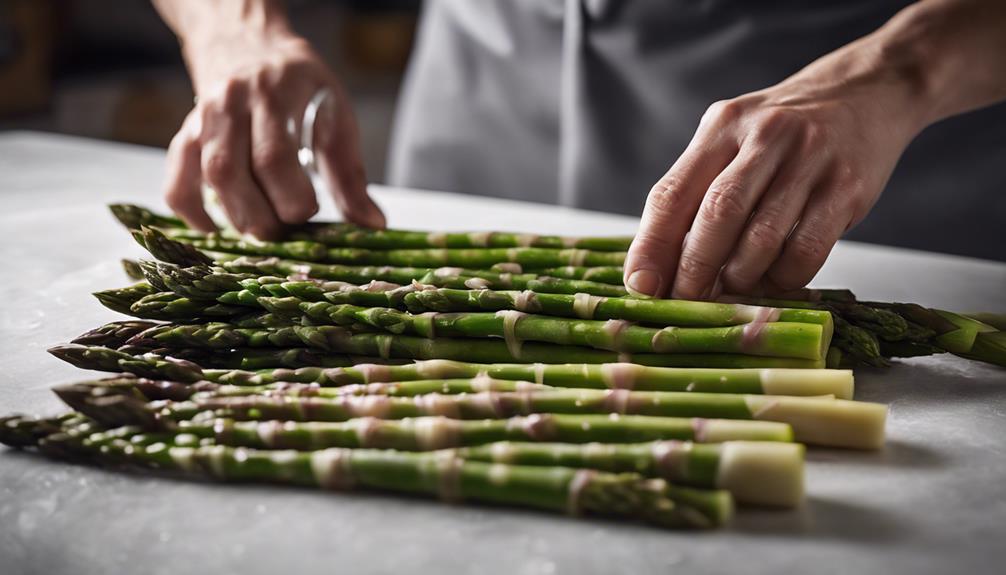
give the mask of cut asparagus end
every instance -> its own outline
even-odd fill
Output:
[[[767,395],[783,395],[802,396],[831,395],[839,399],[852,399],[854,391],[854,376],[851,370],[830,369],[820,370],[785,369],[764,369],[759,372],[763,391]]]
[[[884,444],[887,407],[881,404],[834,399],[828,400],[799,397],[749,395],[745,399],[754,419],[789,423],[792,427],[796,441],[817,445],[861,449],[880,449]]]
[[[710,420],[696,420],[702,422],[700,426],[696,424],[695,441],[705,443],[720,443],[732,440],[769,441],[782,442],[788,442],[793,441],[794,433],[790,425],[786,423],[765,421],[712,419]]]
[[[770,442],[732,441],[722,445],[716,481],[717,487],[731,492],[738,502],[759,505],[792,507],[800,504],[804,497],[804,448],[803,444]]]

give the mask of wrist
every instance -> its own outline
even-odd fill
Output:
[[[905,98],[903,104],[912,116],[918,131],[952,114],[946,107],[941,97],[946,87],[946,61],[935,47],[934,38],[941,25],[938,17],[922,5],[914,5],[904,9],[870,37],[874,44],[876,67],[884,71]]]

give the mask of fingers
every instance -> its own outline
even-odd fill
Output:
[[[358,143],[358,130],[352,113],[344,97],[338,97],[334,120],[330,122],[318,122],[316,136],[315,150],[318,154],[318,168],[323,178],[328,182],[336,205],[347,220],[363,226],[374,228],[385,228],[386,222],[383,213],[370,197],[366,189],[367,181]]]
[[[790,234],[779,258],[771,266],[766,275],[775,291],[795,290],[804,287],[816,274],[823,265],[835,244],[852,223],[853,211],[848,205],[848,196],[842,194],[829,183],[826,188],[818,191],[812,195],[799,222]]]
[[[772,264],[780,255],[787,238],[804,210],[812,190],[820,180],[823,167],[823,156],[806,146],[801,147],[806,153],[797,152],[795,156],[799,161],[787,163],[779,172],[760,201],[742,233],[739,240],[721,273],[722,284],[727,293],[752,294],[774,290],[775,286],[765,285],[764,276]]]
[[[292,136],[283,123],[288,113],[279,107],[270,94],[261,94],[253,104],[251,119],[251,161],[254,178],[264,192],[279,220],[286,224],[299,224],[305,222],[318,211],[317,199],[309,178],[304,172],[297,159],[297,147]]]
[[[172,140],[168,148],[166,164],[166,176],[164,186],[165,199],[170,208],[191,227],[206,232],[214,231],[216,227],[204,209],[201,191],[201,169],[200,165],[201,147],[199,139],[198,113],[192,112],[186,119],[182,127]]]
[[[734,145],[698,134],[695,139],[670,169],[654,186],[649,193],[642,215],[639,229],[629,249],[624,266],[625,288],[635,295],[661,297],[669,290],[673,282],[684,239],[707,188],[712,181],[737,153]]]
[[[758,136],[745,141],[736,157],[713,181],[705,193],[690,232],[688,242],[684,247],[679,260],[672,291],[672,298],[695,299],[716,298],[721,290],[718,277],[758,201],[774,177],[783,158],[790,149],[787,141],[767,136]]]
[[[271,204],[252,176],[250,161],[251,147],[251,120],[247,105],[246,91],[242,86],[228,88],[221,98],[205,105],[202,123],[201,145],[202,149],[201,166],[204,180],[216,191],[231,222],[241,233],[249,233],[260,239],[269,239],[277,236],[281,230],[281,223],[274,212]]]

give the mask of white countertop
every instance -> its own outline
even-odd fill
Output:
[[[59,463],[0,448],[0,572],[5,574],[192,573],[477,573],[481,574],[626,573],[974,573],[999,571],[1006,555],[1006,370],[942,356],[905,361],[889,369],[857,371],[857,398],[891,404],[888,447],[880,454],[811,449],[806,506],[793,512],[742,510],[730,530],[707,533],[674,533],[638,525],[433,502],[374,494],[337,494],[264,486],[220,486],[125,474]],[[161,208],[162,150],[29,133],[0,133],[0,302],[0,412],[56,413],[61,405],[47,389],[53,384],[92,376],[46,355],[44,349],[116,317],[88,293],[128,283],[117,261],[144,254],[107,212],[105,203],[127,200]],[[814,284],[821,287],[848,287],[866,299],[907,301],[959,310],[1006,311],[1006,268],[1004,264],[853,243],[840,244]],[[565,234],[632,233],[637,221],[627,217],[475,197],[373,187],[393,226],[438,229],[507,229]],[[325,202],[322,217],[333,217],[331,202]]]

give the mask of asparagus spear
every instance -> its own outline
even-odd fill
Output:
[[[333,303],[347,303],[371,306],[409,308],[420,311],[515,310],[586,319],[622,319],[666,325],[689,326],[717,326],[734,325],[757,321],[776,321],[810,323],[831,326],[831,317],[827,311],[808,309],[781,309],[756,306],[675,300],[660,300],[602,296],[537,293],[531,290],[517,291],[436,289],[419,283],[400,290],[398,285],[387,283],[361,287],[341,282],[296,281],[286,282],[274,277],[254,278],[243,275],[231,274],[206,267],[185,268],[154,262],[142,262],[141,266],[149,280],[161,283],[179,294],[194,298],[217,299],[229,292],[251,291],[254,295],[292,296],[311,301],[327,300]],[[228,303],[254,303],[235,295],[229,295]]]
[[[753,322],[783,322],[810,323],[828,326],[832,325],[830,312],[818,310],[767,307],[678,300],[644,299],[624,297],[611,298],[578,294],[539,294],[532,291],[510,291],[430,289],[423,287],[405,294],[404,302],[411,311],[486,311],[512,310],[556,316],[598,320],[619,319],[660,325],[694,327],[714,327],[743,324]],[[325,298],[332,303],[356,303],[333,298]]]
[[[801,444],[769,442],[733,441],[717,444],[703,444],[673,440],[636,444],[580,444],[515,442],[501,442],[457,449],[457,453],[466,460],[523,465],[552,465],[596,469],[611,472],[633,471],[648,476],[658,476],[676,484],[725,489],[740,503],[789,507],[798,505],[803,500],[803,468],[804,448]]]
[[[478,377],[483,374],[496,379],[521,380],[561,388],[632,389],[648,391],[685,391],[807,396],[832,395],[840,399],[852,399],[854,385],[852,371],[846,370],[663,368],[624,363],[551,365],[547,364],[480,364],[441,360],[421,361],[404,365],[359,364],[342,368],[309,367],[257,371],[203,369],[193,363],[151,354],[136,356],[105,348],[63,344],[48,351],[63,360],[84,369],[131,373],[141,377],[189,382],[204,380],[241,386],[254,386],[286,382],[334,386],[418,380],[439,380]]]
[[[312,321],[351,325],[360,323],[396,333],[407,333],[427,336],[432,346],[445,347],[451,343],[450,337],[482,338],[477,343],[504,345],[510,357],[524,359],[523,341],[539,341],[562,345],[562,352],[570,354],[588,353],[588,348],[605,349],[624,353],[677,354],[709,354],[718,353],[822,360],[829,339],[820,325],[777,322],[763,325],[735,326],[720,328],[648,328],[620,322],[577,320],[514,313],[449,313],[416,316],[388,308],[372,308],[316,302],[293,308],[307,315]],[[292,347],[304,345],[322,350],[360,352],[342,349],[348,344],[346,330],[337,326],[313,325],[271,329],[235,328],[229,324],[217,323],[179,325],[171,324],[153,327],[130,341],[150,340],[160,345],[207,347],[213,349],[224,349],[242,346],[255,347]],[[260,297],[260,302],[273,313],[290,313],[280,300]],[[487,340],[492,337],[502,338],[506,341]],[[586,346],[582,351],[570,346]]]
[[[168,228],[161,231],[166,237],[192,245],[196,249],[249,255],[270,256],[315,262],[360,265],[426,266],[461,266],[475,268],[486,268],[498,263],[509,262],[517,263],[528,269],[537,269],[571,265],[578,266],[620,266],[624,262],[625,252],[604,252],[572,248],[558,249],[527,247],[497,248],[441,248],[376,250],[346,247],[330,247],[314,241],[297,241],[263,242]]]
[[[629,354],[575,346],[559,346],[552,344],[531,342],[525,343],[518,349],[501,339],[472,339],[430,338],[393,334],[353,333],[339,326],[296,326],[274,329],[248,329],[234,328],[227,324],[209,323],[201,325],[174,325],[156,326],[130,339],[128,343],[146,351],[168,348],[195,348],[223,350],[246,345],[253,347],[277,347],[276,354],[300,353],[289,346],[310,345],[315,349],[359,356],[378,356],[385,359],[448,359],[479,362],[604,363],[631,361],[645,365],[669,367],[770,367],[815,368],[823,367],[823,360],[731,354]],[[314,359],[288,360],[283,364],[261,364],[268,366],[290,366],[295,361],[304,361],[296,366],[320,365],[308,362],[324,360],[325,354],[315,353]],[[269,356],[269,351],[256,355],[263,360]]]
[[[308,453],[237,448],[220,445],[192,446],[190,436],[161,434],[151,436],[129,427],[102,432],[79,432],[72,429],[47,435],[38,440],[38,450],[53,457],[83,459],[97,463],[128,464],[224,481],[284,483],[340,490],[356,487],[435,496],[449,502],[471,501],[520,506],[578,515],[582,513],[642,519],[665,527],[709,528],[725,524],[733,513],[732,499],[726,491],[680,487],[659,479],[646,478],[636,473],[617,473],[560,467],[506,465],[464,460],[454,450],[435,453],[410,453],[382,450],[332,448]]]
[[[554,390],[558,388],[523,381],[495,379],[484,376],[467,379],[446,379],[418,380],[390,383],[352,384],[335,387],[322,387],[316,384],[283,382],[256,386],[219,384],[209,381],[184,382],[180,381],[160,380],[131,377],[114,377],[62,386],[60,392],[74,396],[99,397],[116,394],[128,394],[151,401],[167,399],[177,401],[190,399],[199,400],[218,397],[257,396],[322,397],[335,398],[350,395],[374,395],[394,397],[413,397],[435,393],[449,395],[466,394],[490,391],[524,392]]]
[[[883,445],[886,407],[878,404],[832,399],[755,395],[577,389],[510,392],[487,391],[460,395],[431,394],[414,397],[344,395],[332,397],[277,395],[272,396],[196,394],[191,401],[146,403],[147,397],[137,388],[84,383],[59,386],[53,390],[68,405],[106,424],[121,425],[140,420],[178,421],[191,419],[207,412],[222,414],[240,420],[271,419],[289,421],[341,421],[370,416],[386,419],[398,419],[434,415],[444,415],[459,419],[505,418],[536,413],[587,414],[607,413],[669,417],[694,417],[774,421],[790,424],[797,440],[818,445],[876,450]],[[139,400],[137,404],[109,401],[114,395]]]
[[[728,441],[723,443],[707,444],[675,440],[611,444],[588,443],[584,444],[542,443],[506,441],[468,447],[443,449],[429,454],[436,457],[455,456],[466,460],[500,464],[545,467],[555,466],[585,468],[614,473],[633,472],[649,477],[658,477],[677,485],[727,490],[741,503],[790,507],[799,504],[803,497],[804,447],[799,444],[759,441]],[[157,451],[163,446],[195,447],[195,438],[192,434],[152,432],[134,426],[103,430],[80,416],[68,415],[47,420],[13,416],[0,421],[0,442],[20,448],[35,446],[44,438],[60,432],[81,439],[81,443],[68,449],[65,442],[57,455],[88,456],[112,463],[133,463],[122,456],[154,446]],[[311,453],[283,452],[285,458],[312,457]],[[198,440],[200,446],[215,446],[213,438],[205,437]],[[239,448],[246,451],[257,452],[254,448]]]
[[[599,251],[627,251],[632,238],[627,236],[615,237],[569,237],[501,232],[427,232],[391,229],[379,230],[370,229],[343,222],[312,222],[291,229],[288,233],[288,239],[322,243],[326,245],[363,248],[383,250],[409,248],[508,248],[513,247],[578,248]],[[126,204],[111,204],[110,208],[114,216],[128,228],[135,229],[145,225],[173,230],[180,235],[196,238],[203,237],[197,232],[193,232],[178,218],[160,215],[142,207]],[[224,232],[225,237],[241,239],[240,237]]]
[[[273,284],[282,282],[281,276],[300,278],[312,277],[315,281],[301,280],[302,285],[329,285],[327,291],[375,281],[399,284],[408,284],[421,279],[424,284],[488,287],[532,289],[544,293],[586,293],[598,296],[623,296],[627,293],[623,287],[582,280],[553,278],[547,276],[455,268],[437,268],[355,267],[291,262],[275,259],[254,259],[244,257],[228,262],[220,262],[214,267],[205,266],[183,267],[168,263],[142,262],[141,269],[150,282],[185,296],[206,299],[216,299],[226,292],[244,289],[254,290],[256,286],[255,277],[263,283]],[[317,280],[347,282],[338,284],[323,284]]]
[[[591,281],[621,286],[624,283],[622,266],[598,266],[592,267],[564,266],[563,267],[553,268],[543,271],[544,275],[566,279],[574,279]]]
[[[411,451],[426,451],[454,447],[481,445],[498,441],[522,441],[576,443],[632,443],[669,439],[685,440],[700,443],[719,443],[736,440],[792,442],[792,430],[787,424],[764,421],[695,419],[640,416],[623,416],[615,420],[606,415],[575,415],[535,414],[530,416],[487,420],[460,420],[437,416],[395,420],[364,418],[342,422],[236,421],[224,418],[179,422],[177,429],[224,444],[264,448],[286,448],[312,450],[330,447],[367,448],[384,448]]]

